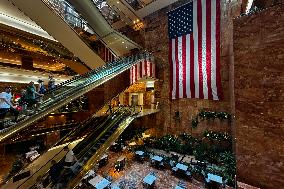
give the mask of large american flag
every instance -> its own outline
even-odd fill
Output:
[[[220,0],[193,0],[193,1],[168,13],[169,39],[170,37],[169,48],[170,76],[170,99],[189,98],[194,98],[218,100],[221,98],[220,58]]]
[[[137,64],[132,66],[130,70],[130,83],[132,84],[141,79],[147,77],[155,78],[155,65],[151,59],[146,59],[142,61],[141,61]]]

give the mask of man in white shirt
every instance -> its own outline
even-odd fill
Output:
[[[71,167],[75,162],[76,160],[77,162],[77,158],[76,158],[74,153],[71,148],[70,151],[67,145],[66,147],[65,145],[64,150],[67,151],[68,151],[65,157],[65,167]]]
[[[12,96],[11,92],[12,88],[9,86],[10,87],[5,87],[5,91],[1,93],[0,94],[0,119],[4,119],[6,115],[7,112],[11,112],[15,117],[15,120],[13,121],[17,121],[17,118],[19,114],[19,111],[16,110],[11,102],[12,98]]]

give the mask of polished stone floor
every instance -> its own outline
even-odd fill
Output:
[[[166,169],[160,170],[153,167],[151,165],[148,161],[144,161],[143,163],[135,161],[132,153],[117,153],[109,152],[109,161],[107,165],[99,169],[97,173],[102,176],[110,175],[113,179],[112,184],[117,184],[122,181],[126,184],[125,189],[130,188],[135,188],[140,189],[144,188],[142,182],[143,184],[143,179],[148,173],[152,171],[156,172],[157,178],[155,184],[155,188],[164,189],[169,189],[173,188],[177,185],[179,181],[183,181],[189,189],[200,189],[205,188],[203,183],[198,181],[195,178],[191,181],[185,180],[177,177],[172,174],[171,170]],[[125,169],[119,172],[115,172],[114,165],[117,159],[123,155],[127,157]]]

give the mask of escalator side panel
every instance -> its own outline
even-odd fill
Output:
[[[102,144],[92,157],[91,157],[83,167],[80,173],[69,183],[68,188],[73,188],[78,184],[88,171],[94,167],[94,166],[99,160],[107,150],[112,144],[114,141],[118,139],[118,138],[122,133],[132,122],[135,118],[131,116],[129,116],[123,120],[113,134],[106,140],[104,144]]]
[[[71,27],[57,14],[53,10],[46,6],[46,4],[41,0],[11,0],[14,4],[17,7],[40,26],[69,50],[76,56],[80,58],[84,63],[92,69],[99,67],[106,63],[92,50],[88,47]]]
[[[23,179],[15,183],[11,182],[6,183],[1,189],[20,188],[24,188],[22,189],[30,188],[35,182],[36,184],[36,178],[39,176],[44,176],[41,174],[43,174],[49,171],[50,165],[51,167],[50,160],[52,159],[56,160],[58,162],[64,158],[66,154],[66,151],[62,150],[63,149],[65,145],[60,145],[51,149],[41,156],[27,167],[25,168],[27,169],[21,171],[24,172],[28,170],[31,170],[31,175],[29,178]],[[80,144],[85,143],[84,139],[79,139],[81,140],[74,141],[68,145],[70,149],[76,150],[75,149],[75,147]],[[91,125],[95,122],[96,124],[96,119],[91,119],[90,122],[86,122],[87,125]],[[42,169],[38,172],[36,171],[40,169]],[[103,120],[104,124],[106,120]],[[91,136],[94,133],[90,133]],[[39,163],[35,162],[40,162],[40,165]]]

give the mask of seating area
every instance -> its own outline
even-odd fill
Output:
[[[192,174],[193,166],[198,164],[191,165],[185,162],[176,161],[168,161],[168,157],[160,154],[155,154],[151,152],[143,150],[131,150],[128,145],[128,148],[118,152],[111,151],[104,155],[102,157],[98,164],[86,174],[84,178],[77,188],[93,188],[100,189],[109,188],[114,189],[133,188],[172,188],[177,189],[194,188],[203,188],[207,187],[210,188],[210,183],[214,181],[217,188],[231,188],[224,184],[222,177],[209,173],[202,179],[193,177]],[[182,159],[181,155],[174,154],[178,160]],[[122,166],[118,169],[117,165]],[[174,157],[171,153],[169,155]]]

